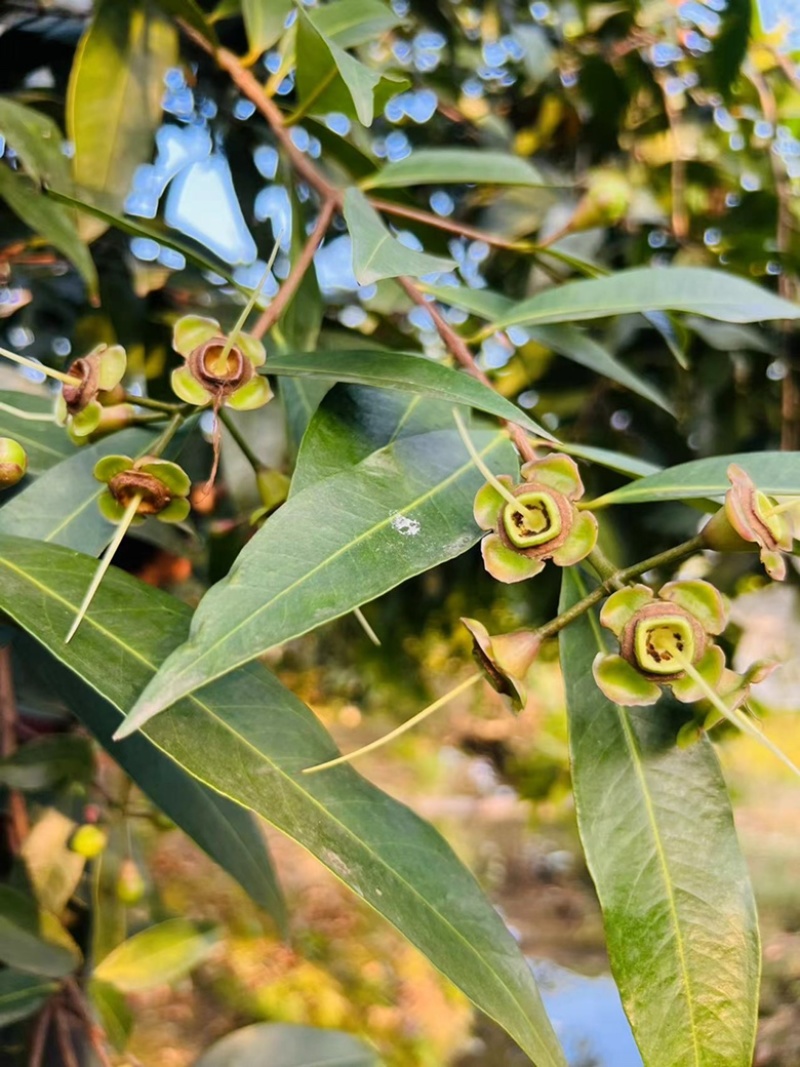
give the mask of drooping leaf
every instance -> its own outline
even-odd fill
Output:
[[[660,470],[657,465],[645,460],[609,449],[559,442],[558,450],[576,458],[581,458],[593,463],[599,464],[613,470],[639,478],[653,474]]]
[[[130,0],[101,0],[95,6],[93,17],[78,47],[70,76],[67,104],[67,133],[74,146],[73,177],[79,186],[103,194],[116,211],[123,206],[136,167],[149,159],[153,150],[154,135],[162,116],[163,77],[178,60],[178,39],[176,27],[153,7]]]
[[[421,185],[461,184],[465,183],[534,186],[544,186],[549,184],[532,164],[522,158],[506,153],[477,148],[426,148],[416,150],[404,159],[386,164],[360,184],[362,189],[385,188],[405,188]]]
[[[323,115],[336,111],[355,118],[365,126],[371,126],[374,115],[390,97],[406,88],[409,84],[407,78],[383,74],[366,66],[333,40],[327,37],[304,11],[298,12],[296,45],[297,85],[300,112],[304,114]]]
[[[303,1026],[274,1023],[257,1023],[235,1031],[214,1044],[195,1061],[194,1067],[263,1067],[267,1064],[271,1067],[375,1067],[381,1067],[377,1054],[351,1035],[336,1031]]]
[[[241,9],[244,19],[250,53],[258,55],[275,44],[283,34],[288,16],[293,9],[292,0],[241,0]]]
[[[111,454],[144,455],[154,439],[154,432],[141,428],[131,428],[104,438],[93,445],[76,450],[70,458],[53,467],[0,508],[0,531],[76,548],[91,554],[98,554],[110,541],[116,528],[101,515],[96,500],[106,487],[92,476],[94,467],[100,457]]]
[[[665,268],[636,268],[619,271],[609,276],[575,281],[548,290],[516,304],[513,309],[493,322],[492,329],[503,329],[512,325],[543,325],[547,323],[580,321],[646,311],[682,311],[728,322],[742,323],[800,318],[800,305],[791,303],[748,281],[722,271],[693,267],[669,267]]]
[[[545,1015],[529,968],[498,914],[436,831],[345,765],[321,775],[305,776],[300,772],[337,754],[330,738],[315,716],[261,664],[254,664],[214,683],[146,726],[145,734],[186,770],[260,814],[309,850],[404,934],[481,1009],[507,1029],[539,1067],[566,1067]],[[117,723],[159,663],[186,635],[191,610],[171,597],[111,568],[75,641],[65,646],[59,639],[81,599],[95,562],[64,549],[0,535],[0,608],[52,652],[50,663],[80,679],[113,724]],[[120,669],[107,669],[112,656]]]
[[[342,351],[328,349],[305,354],[295,353],[270,357],[264,369],[266,373],[280,376],[317,377],[358,385],[364,385],[408,393],[415,393],[454,404],[473,407],[488,414],[517,423],[538,436],[552,440],[552,435],[532,420],[519,408],[471,376],[423,357],[393,350],[377,351],[366,350]]]
[[[71,937],[55,917],[48,912],[40,911],[33,898],[6,885],[0,885],[0,961],[21,971],[49,978],[61,978],[75,971],[81,962],[81,954]]]
[[[189,641],[170,656],[135,705],[124,727],[127,733],[175,701],[269,649],[367,603],[409,578],[460,554],[477,541],[480,532],[472,517],[472,498],[485,479],[474,466],[457,432],[439,431],[398,441],[367,457],[363,462],[293,497],[277,511],[245,547],[227,577],[208,592],[197,609]],[[483,431],[474,435],[475,445],[493,471],[517,474],[517,456],[504,433]]]
[[[79,234],[67,210],[42,193],[32,180],[3,166],[0,170],[0,198],[4,199],[13,212],[36,234],[45,242],[61,252],[75,267],[83,279],[91,297],[96,297],[98,286],[97,272],[89,250]]]
[[[672,406],[660,390],[630,370],[604,347],[579,328],[567,323],[526,328],[530,339],[575,362],[619,384],[656,404],[668,413],[673,413]],[[478,290],[460,287],[425,286],[426,290],[443,303],[466,310],[487,319],[497,319],[510,314],[515,302],[491,290]]]
[[[207,928],[183,918],[177,918],[162,922],[133,935],[116,948],[95,967],[94,977],[113,986],[124,993],[139,992],[176,981],[184,976],[206,959],[221,937],[218,928]]]
[[[344,214],[352,240],[353,267],[356,278],[361,285],[369,285],[382,279],[407,275],[418,277],[435,272],[451,270],[455,265],[453,260],[430,255],[407,247],[394,238],[373,207],[358,189],[351,187],[346,191],[344,199]]]
[[[431,431],[448,429],[454,422],[449,404],[428,399],[419,394],[410,396],[386,390],[339,384],[328,393],[315,413],[304,436],[292,478],[291,496],[323,480],[357,465],[373,452],[385,447],[393,441]]]
[[[13,1023],[31,1016],[41,1007],[57,987],[55,983],[46,981],[39,977],[10,968],[0,969],[0,1029]]]
[[[0,436],[8,436],[19,442],[25,449],[28,459],[28,472],[37,476],[74,453],[74,447],[64,430],[53,422],[33,421],[22,418],[0,408]],[[10,390],[0,390],[0,403],[35,414],[51,414],[54,406],[52,398]]]
[[[730,464],[737,464],[747,472],[762,492],[775,495],[786,494],[800,494],[800,454],[793,452],[761,452],[732,454],[691,461],[655,473],[612,491],[592,502],[593,509],[619,504],[647,503],[669,500],[683,500],[722,497],[732,486],[725,473]]]
[[[90,1002],[99,1016],[105,1035],[117,1051],[122,1052],[127,1045],[134,1023],[133,1014],[122,993],[112,984],[92,978],[88,985],[88,994]]]
[[[228,265],[208,256],[206,251],[198,246],[191,246],[175,237],[174,232],[161,223],[131,219],[104,209],[86,199],[79,199],[49,189],[46,194],[53,199],[134,237],[144,237],[178,253],[200,270],[217,274],[224,278],[226,282],[246,296],[250,297],[250,290],[238,283],[228,269]]]
[[[29,176],[38,184],[47,183],[66,190],[69,183],[69,164],[64,150],[64,137],[56,123],[41,111],[23,104],[8,96],[1,96],[0,101],[0,133],[17,154]]]
[[[603,911],[611,966],[646,1067],[747,1067],[751,1066],[757,1016],[760,952],[756,913],[747,870],[739,849],[725,784],[710,741],[705,739],[684,750],[674,743],[687,712],[670,707],[622,708],[610,702],[597,687],[592,674],[593,657],[607,650],[595,618],[585,614],[560,634],[568,706],[571,760],[578,823],[584,850]],[[573,569],[564,572],[561,610],[567,609],[586,592]],[[711,863],[700,863],[698,857],[711,857]]]

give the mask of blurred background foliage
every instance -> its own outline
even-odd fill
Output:
[[[502,150],[533,161],[546,183],[540,187],[452,185],[374,190],[405,243],[457,261],[451,280],[521,299],[546,281],[640,265],[717,265],[796,298],[800,164],[800,31],[788,5],[742,0],[559,2],[396,0],[390,5],[337,0],[352,16],[338,41],[369,65],[405,80],[368,129],[341,113],[310,119],[299,96],[295,39],[258,20],[259,3],[200,3],[225,47],[252,58],[252,70],[293,120],[293,143],[331,173],[360,177],[429,145]],[[75,53],[92,13],[91,4],[6,0],[0,17],[0,341],[56,368],[101,341],[125,344],[134,376],[155,397],[169,398],[171,324],[189,309],[233,322],[235,288],[256,285],[276,239],[281,246],[265,292],[274,296],[302,242],[312,192],[286,174],[269,131],[225,75],[158,13],[187,13],[182,4],[106,0],[94,15],[110,23],[140,15],[159,36],[150,95],[127,117],[136,134],[114,142],[113,108],[130,109],[118,71],[101,56],[83,86],[69,85]],[[128,1001],[96,984],[92,1001],[115,1044],[133,1043],[117,1061],[183,1067],[225,1032],[250,1022],[291,1023],[345,1030],[366,1037],[389,1067],[514,1064],[514,1052],[418,954],[289,842],[272,841],[292,913],[291,941],[147,801],[73,723],[56,687],[28,672],[19,657],[21,722],[38,748],[3,775],[6,821],[13,829],[20,790],[35,829],[24,854],[45,879],[77,945],[108,950],[150,924],[190,915],[188,927],[166,929],[180,953],[171,987],[143,964],[128,981]],[[593,976],[605,971],[601,922],[573,827],[562,691],[555,650],[546,649],[523,716],[512,722],[491,692],[465,699],[421,736],[410,736],[363,769],[440,826],[492,894],[529,954]],[[589,335],[663,397],[675,415],[561,354],[521,327],[483,337],[481,320],[450,308],[447,321],[478,343],[479,361],[500,391],[570,443],[613,449],[666,467],[702,455],[800,447],[800,353],[796,334],[652,314],[596,323]],[[270,662],[349,747],[378,735],[444,689],[470,657],[459,616],[480,615],[492,633],[546,620],[556,611],[557,580],[545,573],[533,601],[515,586],[497,589],[470,553],[403,586],[367,610],[384,646],[376,651],[351,617],[288,645]],[[758,1065],[798,1063],[800,956],[796,800],[781,772],[739,738],[724,750],[765,923],[766,975]],[[343,224],[338,221],[282,328],[285,348],[399,345],[442,356],[431,316],[389,281],[358,285]],[[164,528],[127,539],[120,564],[191,602],[223,575],[252,530],[247,517],[259,503],[249,472],[226,437],[222,479],[191,540]],[[70,93],[104,93],[109,131],[83,157],[75,187],[38,176],[95,208],[75,214],[21,173],[11,97],[68,131]],[[768,620],[778,618],[788,653],[797,632],[796,571],[779,604],[765,599],[749,557],[703,563],[717,585],[738,599],[737,623],[746,638],[776,640]],[[638,559],[695,532],[698,514],[682,505],[619,508],[603,526],[609,555]],[[288,383],[278,405],[239,421],[253,447],[276,470],[289,474],[305,420],[324,389]],[[48,1001],[54,983],[37,979],[17,1012],[5,1008],[0,970],[0,1053],[4,1063],[26,1063],[33,1013]],[[68,238],[58,241],[59,211],[91,242],[91,264]],[[586,474],[592,496],[617,486],[621,477],[595,464]],[[99,827],[105,847],[84,866],[93,846],[74,849],[77,828]],[[209,469],[209,446],[182,457],[198,482]],[[12,893],[24,889],[6,841],[0,862]],[[792,688],[770,682],[763,699],[790,710]],[[780,743],[797,760],[798,741],[779,719]],[[5,371],[0,387],[26,388],[23,376]]]

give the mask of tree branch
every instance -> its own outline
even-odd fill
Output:
[[[328,196],[323,202],[317,222],[302,251],[275,297],[262,313],[250,334],[259,339],[275,324],[296,292],[312,262],[315,254],[323,240],[337,206],[337,202]]]

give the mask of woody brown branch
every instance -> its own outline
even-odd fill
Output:
[[[243,66],[237,56],[223,48],[216,48],[191,26],[178,19],[183,32],[194,44],[213,57],[237,87],[255,106],[270,127],[273,135],[297,174],[319,193],[323,201],[323,211],[342,211],[343,193],[326,178],[310,158],[297,149],[286,127],[280,110],[266,93],[257,78]],[[399,278],[399,282],[411,299],[429,312],[440,337],[455,359],[465,370],[484,384],[492,388],[491,382],[478,366],[469,348],[463,340],[449,325],[438,310],[426,300],[418,286],[410,278]],[[535,459],[535,452],[523,429],[510,421],[505,423],[521,456],[526,460]],[[309,252],[305,270],[311,264],[314,250],[307,245],[303,253]],[[270,321],[271,326],[282,310],[282,306]],[[299,271],[293,285],[298,285],[302,275]],[[278,297],[263,314],[268,316]]]

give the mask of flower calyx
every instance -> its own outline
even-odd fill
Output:
[[[723,551],[743,551],[758,548],[761,561],[768,575],[775,580],[784,580],[787,567],[782,552],[790,552],[793,546],[793,531],[790,515],[758,488],[750,477],[739,465],[731,464],[727,469],[727,476],[731,483],[731,488],[726,495],[724,505],[703,528],[702,535],[708,548]]]
[[[522,468],[523,483],[514,487],[510,477],[501,476],[497,479],[517,501],[517,507],[491,483],[484,485],[475,497],[474,518],[483,530],[489,531],[482,541],[483,560],[488,572],[499,581],[513,583],[533,577],[542,570],[546,561],[551,560],[560,566],[569,566],[585,558],[595,546],[598,533],[597,521],[590,512],[578,510],[575,503],[583,495],[584,489],[576,464],[569,456],[555,453],[545,458],[528,462]]]
[[[176,322],[173,334],[173,348],[186,360],[182,366],[173,371],[171,381],[173,390],[180,399],[197,407],[213,405],[215,410],[224,405],[237,410],[250,410],[264,406],[274,395],[266,378],[258,374],[257,368],[264,364],[266,357],[265,349],[261,342],[247,333],[239,331],[230,338],[226,337],[217,320],[188,314]]]
[[[661,695],[661,686],[669,686],[677,700],[688,703],[702,699],[704,694],[682,665],[682,661],[688,661],[713,690],[719,689],[724,676],[740,677],[726,670],[724,653],[712,639],[724,630],[728,619],[728,603],[713,585],[702,580],[686,580],[667,583],[656,596],[649,587],[639,584],[617,591],[608,598],[601,611],[600,620],[619,639],[619,654],[598,654],[593,665],[594,679],[602,691],[611,701],[624,706],[648,705],[655,703]]]
[[[0,437],[0,490],[11,488],[19,482],[26,474],[28,461],[25,450],[16,440],[6,437]]]
[[[520,711],[527,703],[526,675],[538,655],[541,641],[533,631],[519,631],[491,636],[485,626],[476,620],[464,617],[461,621],[470,633],[473,640],[473,656],[489,684],[499,693],[510,698],[513,710]]]
[[[125,349],[119,345],[99,344],[87,355],[75,361],[69,368],[69,376],[79,380],[74,384],[64,384],[56,403],[56,419],[62,425],[66,424],[73,439],[83,438],[95,431],[102,420],[103,405],[114,400],[114,392],[120,384],[125,373],[127,360]]]
[[[106,483],[107,489],[99,496],[98,505],[105,518],[114,523],[120,523],[135,498],[140,498],[133,519],[135,524],[152,515],[165,522],[181,522],[189,514],[190,504],[187,498],[191,485],[189,477],[178,464],[152,456],[144,456],[137,460],[121,455],[109,455],[100,460],[93,469],[96,480]]]

